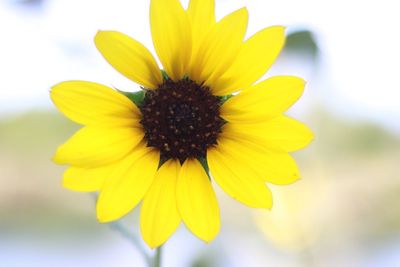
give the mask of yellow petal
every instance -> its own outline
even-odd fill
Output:
[[[112,125],[117,126],[130,125],[134,126],[140,119],[140,111],[127,97],[110,88],[100,84],[82,81],[68,81],[55,85],[51,90],[51,99],[59,110],[70,119],[80,124],[87,125]]]
[[[289,152],[295,151],[303,148],[309,144],[313,140],[314,136],[310,129],[304,124],[286,116],[281,115],[268,121],[256,123],[236,123],[234,122],[226,124],[223,129],[223,135],[236,137],[260,144],[265,147]]]
[[[190,21],[187,13],[183,8],[178,0],[151,0],[150,9],[150,24],[154,46],[160,60],[165,70],[171,79],[176,80],[180,80],[186,75],[191,55],[192,38]]]
[[[214,179],[225,192],[233,198],[248,206],[256,208],[272,208],[272,195],[262,178],[248,163],[248,162],[254,158],[245,158],[245,161],[241,160],[242,158],[233,153],[229,150],[226,149],[226,145],[218,145],[217,147],[209,149],[207,152],[207,159],[211,174]],[[239,153],[243,153],[243,151],[236,151]]]
[[[250,182],[259,183],[259,180],[252,181],[255,179],[261,179],[267,182],[280,185],[290,184],[296,181],[300,178],[299,171],[295,161],[293,159],[287,152],[271,150],[266,149],[258,145],[240,137],[233,138],[231,137],[227,137],[225,134],[219,137],[218,145],[216,149],[222,158],[221,162],[226,162],[225,165],[238,175],[238,179],[243,179],[242,183]],[[229,176],[224,177],[229,180],[223,182],[227,183],[232,182]],[[212,152],[208,152],[208,159],[212,158]],[[220,173],[224,170],[221,166],[220,168]],[[249,194],[243,197],[250,198]],[[252,186],[260,186],[255,184]],[[241,185],[238,190],[243,187]],[[255,193],[252,197],[256,197]],[[243,193],[241,190],[239,194]]]
[[[161,166],[157,173],[153,183],[150,189],[146,194],[143,201],[141,209],[140,220],[141,232],[144,240],[152,249],[163,244],[175,231],[179,225],[180,221],[180,217],[177,209],[176,190],[177,181],[180,168],[180,164],[178,160],[169,160]]]
[[[63,180],[63,186],[71,190],[85,192],[89,192],[96,191],[100,190],[105,180],[116,167],[118,165],[114,163],[108,165],[92,168],[84,168],[72,166],[67,169],[64,173]]]
[[[291,76],[275,76],[245,90],[237,95],[232,97],[224,103],[220,110],[222,117],[226,120],[232,122],[255,122],[264,121],[279,115],[284,112],[299,99],[303,92],[305,82],[303,79]]]
[[[58,148],[53,160],[59,164],[69,164],[81,167],[95,167],[111,163],[127,155],[143,138],[144,134],[142,129],[130,127],[108,128],[103,128],[87,126],[78,131],[65,143]]]
[[[189,4],[188,11],[189,18],[191,22],[192,30],[192,59],[197,53],[201,46],[203,40],[210,30],[216,23],[215,18],[215,5],[214,0],[191,0]],[[194,63],[190,64],[193,65]]]
[[[194,55],[193,61],[193,65],[190,71],[190,78],[198,82],[198,83],[205,82],[206,85],[213,86],[207,81],[211,81],[213,77],[221,76],[231,65],[234,61],[243,43],[243,39],[246,31],[248,19],[248,13],[246,8],[242,8],[228,15],[216,24],[205,37],[196,55]],[[217,88],[211,88],[212,92],[218,95]]]
[[[139,42],[124,34],[114,31],[99,31],[95,37],[95,42],[96,46],[106,60],[118,71],[129,79],[142,85],[147,88],[156,89],[162,82],[162,77],[161,72],[156,61],[148,49]]]
[[[180,171],[177,186],[177,202],[179,212],[186,226],[199,238],[207,242],[212,241],[219,231],[220,227],[220,218],[218,205],[215,193],[212,188],[211,183],[205,171],[197,159],[187,159],[184,163]]]
[[[232,93],[241,89],[247,88],[263,76],[271,66],[279,54],[284,45],[285,39],[285,28],[281,26],[274,26],[265,29],[257,33],[245,42],[233,64],[225,74],[221,76],[218,76],[208,82],[217,91],[219,95],[227,95]]]
[[[100,222],[110,222],[118,219],[130,212],[142,199],[149,189],[154,179],[159,163],[159,152],[146,147],[144,145],[140,145],[132,154],[125,158],[118,167],[107,179],[104,183],[97,202],[97,217]]]

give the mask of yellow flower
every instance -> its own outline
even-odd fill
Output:
[[[272,197],[266,183],[289,184],[300,178],[294,159],[287,153],[305,147],[314,138],[308,127],[282,114],[302,95],[305,82],[300,78],[288,76],[277,76],[255,84],[274,62],[284,44],[284,28],[280,26],[266,28],[244,41],[248,18],[247,8],[240,9],[215,22],[214,0],[191,0],[187,11],[183,8],[178,0],[151,0],[150,13],[151,31],[155,49],[164,69],[164,76],[154,57],[141,43],[121,33],[113,31],[99,31],[95,38],[95,44],[106,60],[118,71],[144,88],[144,99],[136,104],[123,94],[100,84],[81,81],[71,81],[60,83],[52,88],[51,97],[58,109],[72,120],[85,126],[64,144],[59,147],[54,157],[55,163],[71,165],[64,174],[63,185],[70,189],[80,191],[100,191],[97,203],[97,213],[99,221],[108,222],[116,220],[127,214],[142,201],[140,220],[141,231],[144,239],[150,247],[160,246],[172,235],[182,220],[196,236],[207,242],[215,238],[220,228],[220,216],[216,196],[211,184],[213,180],[230,196],[251,207],[260,208],[272,208]],[[212,178],[208,177],[208,167]]]

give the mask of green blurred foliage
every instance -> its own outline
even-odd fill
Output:
[[[41,111],[32,111],[0,122],[0,146],[2,149],[10,149],[14,153],[20,154],[21,153],[43,153],[48,152],[61,142],[65,141],[79,126],[70,121],[61,115],[56,113]]]
[[[94,201],[90,199],[86,199],[72,193],[71,198],[65,203],[67,191],[61,187],[61,174],[63,167],[56,166],[51,160],[56,148],[70,137],[79,126],[71,122],[59,114],[45,111],[34,111],[23,114],[0,121],[0,181],[2,188],[0,195],[0,229],[5,226],[9,232],[13,229],[24,230],[34,229],[50,236],[55,231],[80,228],[82,232],[91,233],[93,228],[92,224],[95,220],[94,212],[86,210],[83,212],[78,203],[79,201],[86,202]]]
[[[394,134],[374,123],[367,121],[352,119],[346,119],[335,116],[322,108],[319,108],[312,113],[310,120],[313,124],[313,128],[316,133],[316,139],[315,141],[318,146],[320,155],[324,156],[328,159],[347,160],[351,158],[354,160],[369,157],[373,157],[399,151],[400,147],[400,139]]]
[[[313,60],[316,60],[319,54],[319,50],[314,34],[310,31],[306,30],[302,30],[300,31],[292,32],[287,35],[286,42],[284,49],[284,52],[293,52],[304,55],[309,57]]]

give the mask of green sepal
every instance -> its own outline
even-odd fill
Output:
[[[205,171],[209,179],[210,181],[211,179],[209,169],[209,167],[206,159],[202,157],[200,158],[198,158],[198,159]]]
[[[233,96],[231,93],[230,95],[220,96],[218,96],[218,98],[221,104],[225,102]]]
[[[165,70],[161,70],[161,73],[164,81],[166,81],[170,79],[168,75]]]
[[[139,107],[141,104],[145,96],[145,90],[141,90],[136,92],[126,92],[117,90],[119,91],[119,92],[128,97],[131,101],[135,103],[135,105]]]
[[[168,159],[163,157],[160,157],[158,168],[158,169],[161,168],[162,165],[168,161]]]

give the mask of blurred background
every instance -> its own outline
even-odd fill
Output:
[[[316,139],[307,149],[295,153],[303,179],[291,186],[273,187],[274,207],[271,211],[249,209],[231,199],[217,188],[222,214],[222,231],[215,241],[207,245],[196,239],[183,226],[166,245],[164,251],[164,267],[188,267],[260,266],[298,267],[373,267],[400,266],[400,91],[398,77],[400,50],[398,3],[392,0],[372,1],[266,0],[217,0],[217,18],[246,5],[250,14],[248,37],[267,25],[287,25],[287,44],[277,63],[267,75],[288,74],[304,77],[308,82],[304,96],[288,113],[307,123],[315,131]],[[145,266],[144,260],[127,239],[107,225],[98,224],[95,214],[95,195],[66,191],[61,185],[62,168],[52,163],[50,159],[57,146],[66,140],[78,127],[56,112],[49,99],[49,88],[58,82],[71,79],[80,79],[99,82],[133,92],[139,88],[112,69],[102,58],[92,42],[97,29],[112,29],[127,33],[152,48],[148,19],[149,0],[0,0],[0,266],[13,267]],[[138,239],[137,210],[120,222]]]

